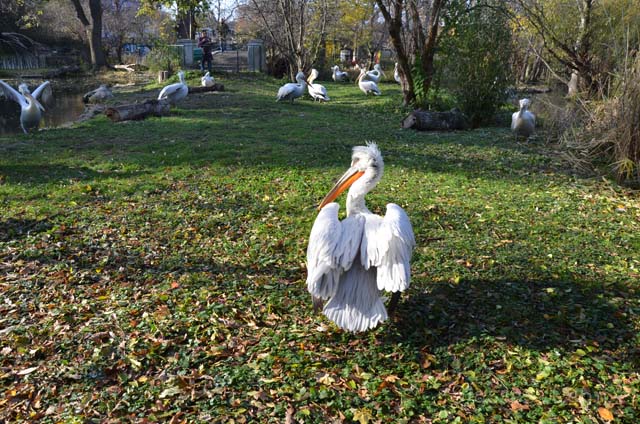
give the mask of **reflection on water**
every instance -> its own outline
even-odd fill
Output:
[[[40,128],[51,127],[57,127],[61,125],[75,120],[81,115],[84,110],[84,104],[82,101],[83,93],[63,93],[54,91],[52,103],[44,105],[45,111],[40,124]],[[22,131],[19,120],[20,114],[20,107],[15,101],[0,96],[0,135],[20,134]]]

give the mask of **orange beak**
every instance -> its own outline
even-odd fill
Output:
[[[320,210],[326,205],[334,200],[344,191],[348,188],[363,175],[364,175],[364,171],[360,171],[351,167],[338,181],[322,201],[318,207],[318,210]]]

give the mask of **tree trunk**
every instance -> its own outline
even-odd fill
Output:
[[[396,52],[403,96],[403,104],[407,106],[415,102],[415,95],[414,82],[411,73],[409,60],[403,44],[402,35],[402,18],[404,11],[403,0],[395,0],[392,2],[393,8],[393,16],[382,0],[375,0],[388,25],[388,30],[392,44]]]
[[[149,116],[159,116],[157,117],[168,115],[170,111],[170,105],[168,101],[148,100],[143,103],[130,104],[107,108],[104,113],[112,122],[117,122],[129,120],[142,120]]]
[[[102,8],[100,0],[89,0],[89,4],[92,21],[89,21],[79,0],[70,0],[76,12],[77,17],[83,26],[89,42],[91,62],[94,69],[102,68],[107,66],[106,60],[102,46]]]
[[[103,50],[102,39],[102,16],[103,12],[101,2],[100,0],[90,0],[89,4],[92,20],[90,41],[92,54],[92,64],[95,69],[103,68],[107,66],[106,58]]]
[[[423,43],[420,47],[420,55],[422,68],[424,76],[423,79],[423,91],[425,95],[429,91],[433,78],[435,70],[434,67],[434,60],[440,21],[440,16],[445,0],[434,0],[429,14],[427,33]],[[419,15],[415,19],[419,20]]]

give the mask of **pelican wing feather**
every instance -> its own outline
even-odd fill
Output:
[[[29,105],[28,101],[26,100],[24,96],[4,81],[0,80],[0,86],[3,90],[7,98],[11,99],[18,103],[22,108],[27,108]]]
[[[174,94],[181,88],[182,84],[180,83],[175,83],[166,86],[162,89],[158,97],[158,100],[167,99]]]
[[[45,81],[37,87],[32,93],[32,96],[36,99],[40,99],[44,92],[48,89],[49,92],[48,95],[51,95],[50,90],[51,90],[49,81]]]
[[[290,98],[294,93],[297,87],[297,85],[293,83],[288,83],[279,88],[277,95],[277,101],[285,100],[290,99]]]
[[[349,217],[340,222],[338,218],[339,205],[331,202],[320,211],[315,221],[311,233],[307,253],[308,270],[307,287],[311,295],[324,299],[328,299],[336,293],[339,279],[343,272],[351,267],[360,247],[360,242],[362,237],[363,223],[359,217]]]
[[[415,245],[415,240],[409,218],[404,210],[396,204],[390,203],[387,207],[387,212],[384,218],[374,215],[368,215],[362,239],[361,256],[361,261],[364,268],[376,267],[377,273],[377,283],[378,289],[392,292],[405,291],[410,285],[410,261],[413,249]]]

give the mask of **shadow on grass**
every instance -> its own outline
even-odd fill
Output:
[[[489,336],[528,348],[543,350],[559,347],[570,350],[595,342],[602,348],[615,349],[634,340],[635,334],[634,324],[625,315],[625,304],[634,296],[623,285],[599,286],[587,286],[571,281],[537,281],[523,282],[468,280],[455,285],[443,283],[435,286],[430,292],[410,293],[399,306],[395,317],[397,333],[389,335],[389,343],[412,343],[418,350],[424,347],[445,346],[475,337]]]
[[[4,221],[0,221],[0,242],[6,242],[24,237],[30,234],[46,231],[52,228],[52,225],[48,219],[43,220],[23,219],[12,219],[12,218]]]

